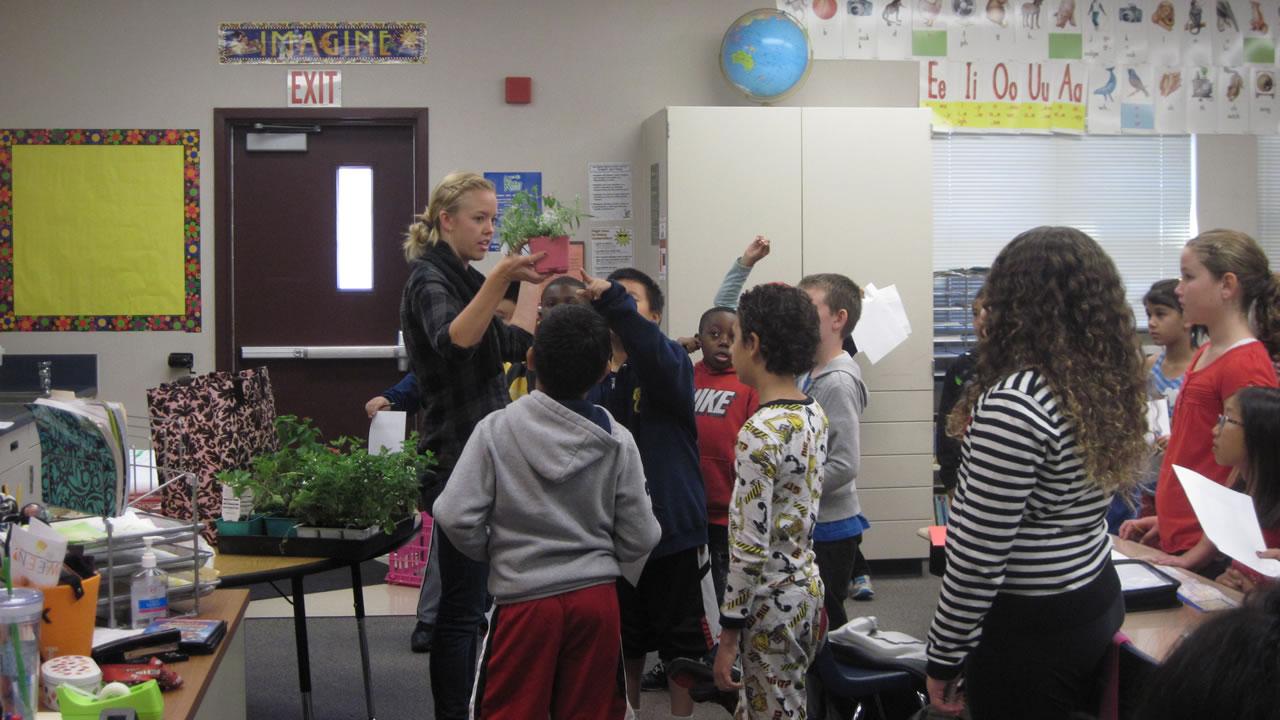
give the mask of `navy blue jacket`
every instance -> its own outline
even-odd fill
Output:
[[[662,538],[650,557],[660,557],[707,544],[707,515],[705,489],[700,471],[694,404],[694,367],[684,347],[664,335],[659,327],[638,313],[635,302],[617,281],[593,305],[620,339],[629,359],[588,394],[588,400],[603,406],[631,432],[639,449],[655,515],[662,529]]]

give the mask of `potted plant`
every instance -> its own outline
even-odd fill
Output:
[[[397,522],[412,515],[418,497],[419,475],[435,463],[431,455],[416,452],[417,433],[404,442],[401,452],[370,455],[357,438],[344,437],[327,444],[321,442],[319,431],[306,419],[300,420],[293,416],[279,416],[275,427],[282,444],[279,451],[254,458],[249,469],[219,472],[216,478],[238,496],[253,495],[255,508],[265,514],[266,535],[364,539],[380,529],[391,533]]]
[[[532,192],[522,190],[515,195],[510,205],[503,211],[499,231],[500,242],[511,253],[518,253],[527,245],[532,253],[547,252],[547,256],[534,265],[537,271],[546,274],[567,272],[568,268],[568,255],[569,235],[580,226],[581,220],[591,216],[581,210],[579,197],[571,206],[550,195],[543,195],[540,208],[538,198],[539,188],[534,186]]]

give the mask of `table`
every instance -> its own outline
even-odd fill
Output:
[[[228,720],[245,717],[245,660],[244,637],[240,630],[248,601],[249,591],[241,589],[218,589],[201,599],[201,618],[224,619],[227,623],[226,635],[213,653],[206,655],[190,655],[190,660],[170,666],[184,678],[181,688],[164,693],[165,720]],[[62,716],[57,712],[39,712],[37,720],[56,720]],[[182,610],[184,605],[175,603],[175,609]]]
[[[1175,608],[1127,613],[1121,631],[1130,638],[1133,648],[1151,663],[1160,663],[1171,653],[1178,641],[1204,622],[1211,614],[1185,604]],[[1114,546],[1120,553],[1135,559],[1150,558],[1160,553],[1157,549],[1134,542],[1113,537]],[[1206,579],[1201,579],[1204,583],[1214,586],[1230,598],[1238,601],[1243,597],[1241,593]]]
[[[290,580],[300,689],[304,719],[311,720],[314,716],[305,605],[304,580],[306,576],[348,565],[351,571],[354,612],[357,625],[367,715],[370,720],[375,718],[372,688],[370,659],[365,622],[365,614],[360,564],[365,561],[385,554],[407,542],[420,526],[420,515],[412,524],[407,523],[393,534],[380,536],[383,540],[371,542],[363,553],[339,557],[294,557],[259,555],[239,555],[215,553],[214,562],[222,587],[240,587],[259,583],[286,579]]]

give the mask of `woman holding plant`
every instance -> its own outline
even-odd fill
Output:
[[[497,203],[493,184],[475,173],[453,173],[445,177],[433,191],[428,207],[409,228],[403,247],[412,270],[401,299],[401,321],[407,352],[421,391],[425,430],[420,449],[432,451],[438,463],[436,480],[424,492],[426,502],[433,502],[443,488],[474,426],[486,415],[509,404],[509,395],[503,380],[503,361],[522,361],[531,344],[535,310],[532,303],[518,304],[511,326],[495,320],[494,311],[511,281],[540,282],[545,277],[533,268],[542,255],[505,255],[486,277],[469,265],[485,257],[494,234]],[[430,668],[436,719],[465,718],[476,664],[476,637],[486,601],[487,568],[458,552],[443,534],[437,534],[442,585],[439,613],[434,630]]]

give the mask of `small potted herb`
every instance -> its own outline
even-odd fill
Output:
[[[500,242],[511,253],[520,253],[527,244],[532,253],[547,252],[546,256],[534,266],[537,271],[546,274],[567,272],[569,235],[580,226],[582,220],[591,216],[581,210],[579,197],[571,206],[550,195],[542,196],[541,207],[538,198],[539,189],[535,186],[531,192],[522,190],[515,195],[510,205],[503,211],[499,231]]]

